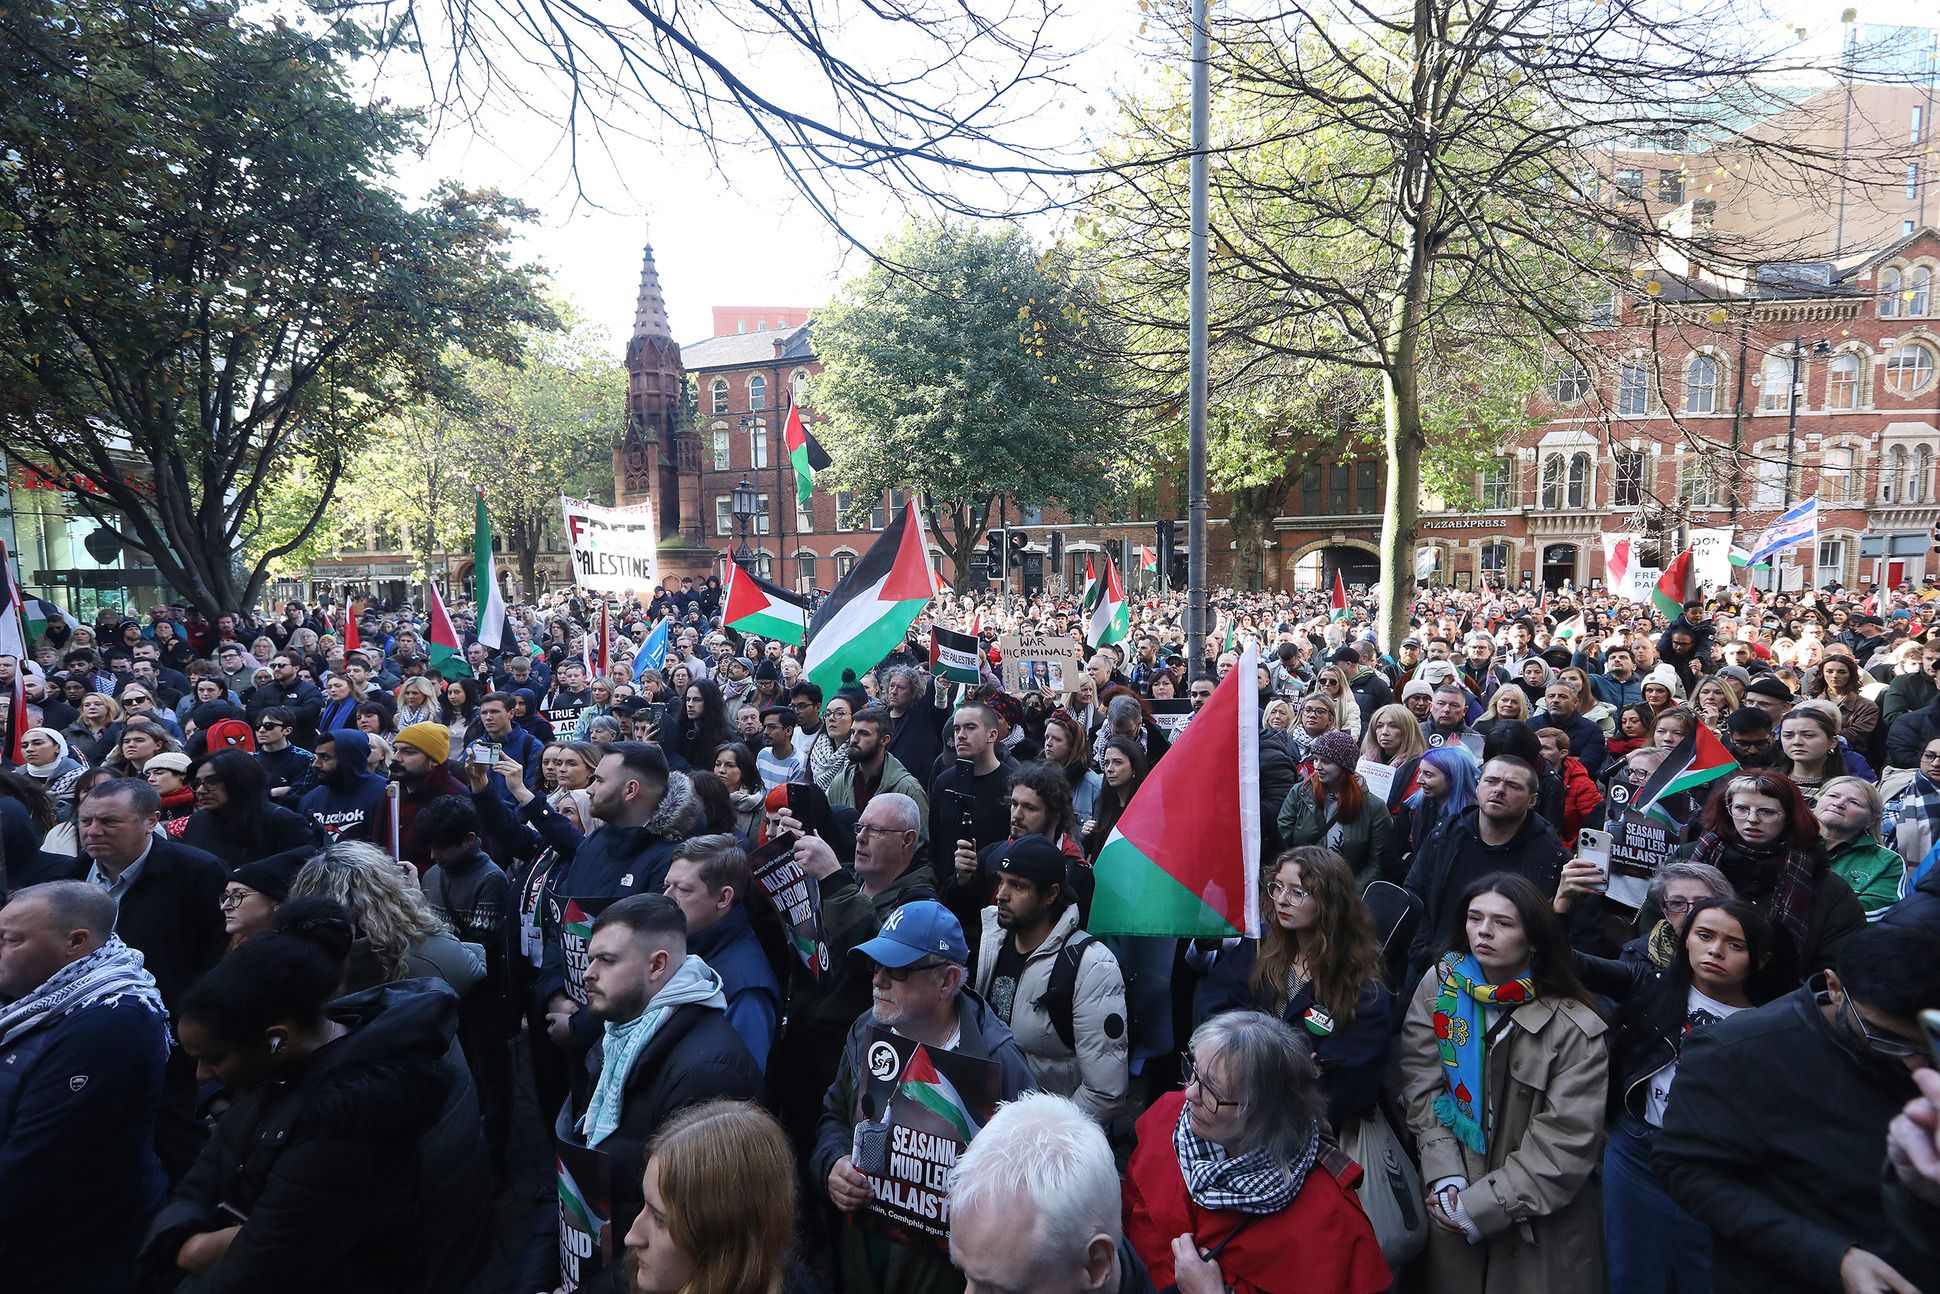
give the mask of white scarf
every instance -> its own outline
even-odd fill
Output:
[[[622,1025],[607,1022],[604,1027],[602,1067],[579,1127],[588,1148],[596,1146],[618,1129],[623,1110],[623,1095],[632,1067],[662,1021],[673,1008],[690,1003],[725,1012],[726,1002],[723,979],[697,955],[690,954],[651,1000],[642,1015]]]

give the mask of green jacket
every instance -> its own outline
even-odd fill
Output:
[[[1362,810],[1354,820],[1339,824],[1341,836],[1337,842],[1328,840],[1334,826],[1328,823],[1315,803],[1309,782],[1298,783],[1285,799],[1276,820],[1283,849],[1306,845],[1325,845],[1336,850],[1355,872],[1357,885],[1363,888],[1377,878],[1399,882],[1400,876],[1385,877],[1380,875],[1381,860],[1393,820],[1384,800],[1370,793],[1357,774],[1354,779],[1362,791]]]
[[[1906,864],[1899,854],[1881,844],[1869,831],[1848,843],[1831,848],[1827,853],[1830,868],[1848,882],[1870,919],[1904,897]]]
[[[929,813],[929,800],[921,784],[895,756],[885,754],[883,771],[876,793],[891,792],[907,795],[915,801],[919,811],[919,859],[927,844]],[[854,786],[855,766],[847,761],[829,782],[826,792],[830,804],[856,806]]]
[[[1895,675],[1878,699],[1882,727],[1889,726],[1901,714],[1930,705],[1937,694],[1933,679],[1923,672]]]

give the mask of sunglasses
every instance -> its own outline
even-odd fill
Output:
[[[880,970],[891,980],[898,983],[906,982],[910,977],[919,972],[943,968],[955,964],[946,961],[936,960],[929,960],[902,967],[889,967],[876,962],[876,969]]]

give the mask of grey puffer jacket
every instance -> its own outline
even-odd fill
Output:
[[[1104,943],[1094,939],[1081,950],[1072,1008],[1074,1047],[1067,1047],[1058,1035],[1047,999],[1057,958],[1068,942],[1080,935],[1077,904],[1073,903],[1057,918],[1049,936],[1027,956],[1012,998],[1008,1023],[1041,1089],[1071,1098],[1095,1120],[1106,1125],[1119,1112],[1128,1091],[1128,1020],[1124,980],[1116,958]],[[1008,932],[999,925],[995,906],[984,908],[974,987],[979,996],[989,1003],[996,964]]]

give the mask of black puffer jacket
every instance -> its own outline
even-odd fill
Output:
[[[456,1039],[460,1000],[446,985],[409,979],[341,999],[326,1010],[351,1031],[315,1054],[289,1078],[243,1093],[225,1113],[201,1155],[150,1228],[143,1264],[153,1271],[171,1271],[181,1243],[191,1234],[227,1228],[235,1221],[215,1206],[227,1203],[248,1218],[218,1266],[181,1284],[183,1294],[224,1294],[276,1290],[280,1294],[442,1294],[467,1289],[488,1250],[490,1177],[476,1096]]]

